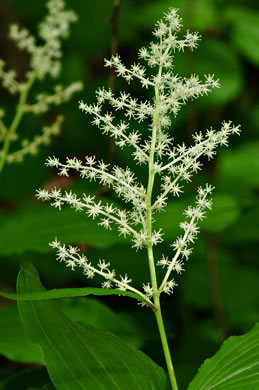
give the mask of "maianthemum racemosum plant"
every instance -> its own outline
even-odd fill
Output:
[[[107,229],[117,228],[120,235],[131,238],[133,247],[137,249],[146,248],[151,281],[143,286],[143,291],[137,290],[128,274],[118,276],[108,261],[100,260],[96,267],[77,247],[63,245],[56,238],[50,245],[57,250],[57,259],[73,270],[79,266],[88,279],[100,274],[104,280],[101,287],[134,292],[140,297],[141,303],[150,307],[155,314],[170,378],[172,389],[177,390],[177,385],[161,313],[160,300],[161,293],[172,294],[176,284],[172,273],[181,273],[192,251],[192,246],[199,233],[198,222],[205,218],[206,210],[211,208],[212,203],[210,197],[213,188],[208,184],[198,188],[195,204],[185,209],[185,219],[180,225],[184,233],[172,243],[172,257],[154,258],[153,247],[163,242],[163,230],[154,230],[153,225],[157,213],[165,210],[169,196],[179,197],[183,191],[183,182],[190,182],[192,177],[202,166],[200,157],[205,156],[209,159],[213,158],[219,145],[228,145],[228,139],[231,134],[240,134],[239,126],[235,126],[230,122],[223,122],[221,129],[217,132],[211,128],[204,134],[200,132],[193,135],[193,144],[187,147],[184,143],[176,146],[169,133],[172,113],[175,117],[184,104],[209,92],[214,88],[218,88],[219,84],[213,75],[205,75],[202,82],[197,75],[192,75],[188,78],[182,78],[173,73],[173,57],[176,52],[195,49],[200,38],[199,34],[187,31],[181,39],[178,34],[182,26],[181,20],[175,8],[171,8],[157,24],[153,33],[155,41],[150,43],[149,47],[140,49],[139,56],[153,72],[148,77],[146,67],[136,62],[128,69],[117,55],[105,61],[105,66],[112,68],[129,83],[134,79],[138,80],[144,88],[153,90],[153,101],[140,101],[124,91],[117,98],[110,89],[101,88],[97,92],[97,102],[92,105],[80,101],[79,108],[85,113],[93,116],[93,123],[104,133],[114,138],[116,144],[121,148],[128,146],[132,148],[132,157],[137,164],[145,164],[147,168],[147,182],[141,184],[132,170],[116,166],[110,167],[103,161],[96,161],[94,157],[86,157],[85,162],[74,158],[68,158],[64,164],[56,157],[49,157],[45,165],[57,168],[60,176],[68,176],[71,170],[77,171],[81,177],[96,181],[110,188],[131,207],[122,209],[110,203],[106,203],[86,194],[80,197],[71,192],[64,192],[56,188],[49,190],[41,189],[37,191],[37,197],[44,201],[50,201],[52,206],[61,209],[66,203],[77,211],[85,212],[88,216],[98,220],[98,224]],[[142,134],[131,124],[131,120],[138,122],[146,121],[149,132],[148,138],[144,140]],[[117,121],[113,114],[114,110],[122,110],[125,114],[125,120]],[[159,285],[157,278],[156,266],[164,268],[164,277]],[[154,199],[153,190],[155,180],[160,182],[160,194]],[[105,111],[105,103],[109,103],[110,111]]]
[[[4,123],[4,110],[0,110],[0,143],[2,143],[2,147],[0,151],[0,172],[3,170],[5,163],[21,162],[26,154],[36,154],[40,145],[49,143],[52,136],[59,134],[60,129],[63,119],[61,115],[57,116],[55,121],[50,125],[43,127],[42,134],[36,136],[30,141],[26,139],[22,139],[20,147],[11,148],[13,144],[18,138],[17,130],[24,115],[30,113],[37,115],[45,113],[49,111],[51,105],[59,105],[69,100],[74,93],[82,89],[82,82],[75,82],[65,88],[61,85],[56,85],[52,94],[48,94],[44,92],[37,95],[34,103],[28,103],[28,96],[34,84],[42,81],[48,76],[55,78],[59,76],[61,68],[62,46],[62,40],[69,35],[70,28],[70,24],[77,20],[75,13],[69,10],[65,10],[64,0],[49,0],[47,3],[48,13],[45,18],[39,25],[39,30],[38,39],[32,35],[27,29],[12,25],[9,34],[11,39],[16,42],[18,48],[24,50],[29,56],[29,69],[25,76],[24,81],[17,81],[15,70],[5,70],[5,62],[0,59],[0,79],[4,88],[6,88],[10,94],[19,96],[16,112],[9,126]]]

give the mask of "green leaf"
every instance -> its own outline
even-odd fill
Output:
[[[71,299],[61,300],[60,303],[62,309],[68,317],[74,321],[81,322],[96,327],[100,329],[104,329],[118,336],[125,341],[137,348],[143,344],[143,340],[134,318],[126,313],[118,313],[114,312],[105,304],[95,299],[80,298],[76,299]],[[0,354],[11,360],[23,363],[37,363],[44,364],[40,349],[29,341],[25,333],[19,316],[18,309],[16,304],[12,304],[0,311]]]
[[[46,252],[51,251],[49,244],[56,237],[65,244],[72,243],[85,242],[98,248],[104,248],[125,240],[114,231],[106,230],[101,227],[94,221],[88,218],[85,213],[76,213],[72,208],[65,208],[61,211],[55,209],[47,205],[34,207],[16,214],[0,227],[0,255],[6,255],[22,253],[26,251]]]
[[[95,295],[99,296],[106,295],[121,295],[131,297],[145,302],[144,298],[143,298],[136,294],[128,291],[124,291],[112,289],[96,288],[88,287],[86,288],[70,288],[47,290],[49,291],[43,290],[39,292],[34,292],[16,293],[18,294],[5,292],[0,291],[0,296],[8,299],[20,301],[28,301],[45,300],[62,298],[73,297],[77,297],[91,295]]]
[[[115,312],[112,310],[105,304],[99,300],[92,298],[78,298],[76,299],[69,299],[58,301],[62,309],[67,316],[74,321],[84,323],[93,326],[97,328],[106,330],[116,335],[131,345],[137,348],[143,345],[143,338],[134,317],[127,313],[121,312]]]
[[[32,342],[40,346],[42,351],[48,372],[56,388],[62,390],[80,389],[93,390],[113,390],[120,389],[148,390],[152,389],[165,390],[167,381],[164,371],[143,353],[129,346],[118,338],[105,331],[88,326],[79,324],[69,319],[55,303],[50,301],[28,302],[18,301],[19,310],[26,333]],[[17,282],[18,294],[45,290],[39,280],[36,270],[30,265],[20,271]]]
[[[198,373],[189,385],[188,390],[255,390],[259,389],[259,323],[253,329],[243,336],[234,336],[229,338],[212,358],[206,360],[199,370]]]

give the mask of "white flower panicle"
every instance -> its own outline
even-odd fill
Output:
[[[132,281],[126,273],[124,276],[120,275],[116,276],[116,271],[110,268],[110,263],[102,259],[101,258],[96,266],[92,265],[91,263],[85,255],[80,253],[79,249],[77,247],[69,245],[67,246],[63,245],[56,239],[48,245],[57,250],[57,260],[65,263],[67,267],[74,271],[77,267],[82,269],[84,274],[88,279],[92,279],[96,274],[104,278],[104,282],[101,284],[102,288],[110,289],[113,288],[117,289],[121,291],[130,291],[136,293],[145,300],[147,304],[151,306],[153,305],[150,299],[151,296],[144,285],[144,291],[143,293],[137,290],[130,284]]]
[[[51,143],[52,136],[56,136],[60,134],[61,126],[63,122],[63,116],[58,115],[55,120],[51,125],[43,127],[41,135],[36,135],[31,141],[27,139],[23,139],[22,144],[21,143],[22,148],[14,152],[8,154],[6,162],[10,163],[15,162],[22,162],[25,156],[29,154],[32,155],[37,155],[39,148],[39,146],[43,145],[47,145]],[[0,150],[0,159],[2,152]]]
[[[174,248],[175,254],[171,260],[169,260],[163,256],[161,260],[159,260],[157,264],[167,269],[164,279],[159,289],[161,293],[164,292],[169,293],[171,289],[168,290],[168,279],[172,271],[174,271],[178,274],[181,274],[184,270],[184,261],[188,260],[188,259],[192,252],[191,246],[197,238],[199,232],[199,228],[197,222],[202,220],[206,217],[205,213],[207,209],[211,209],[212,205],[212,200],[207,198],[212,194],[213,187],[207,184],[204,188],[200,187],[198,188],[198,192],[196,198],[196,202],[195,206],[190,206],[186,209],[184,213],[186,217],[185,221],[180,223],[180,228],[184,230],[184,234],[178,237],[171,246]]]
[[[181,77],[173,73],[173,57],[176,52],[196,48],[200,38],[199,34],[187,31],[182,38],[178,36],[182,23],[176,9],[171,8],[157,24],[153,33],[156,40],[146,48],[140,48],[139,58],[145,61],[150,70],[136,62],[129,68],[124,65],[118,54],[105,62],[105,66],[114,68],[118,76],[122,77],[129,83],[136,78],[144,88],[154,89],[154,99],[150,101],[141,101],[125,92],[120,92],[117,97],[110,89],[100,88],[96,93],[97,102],[91,105],[80,100],[79,107],[84,113],[92,115],[92,124],[96,126],[104,133],[114,138],[115,144],[122,148],[131,146],[133,158],[137,164],[146,164],[148,168],[148,183],[143,185],[129,168],[122,168],[118,166],[110,167],[103,161],[96,161],[93,156],[86,157],[85,162],[74,158],[67,158],[66,163],[61,163],[57,157],[49,157],[46,164],[57,169],[59,175],[69,176],[71,170],[75,170],[83,178],[96,181],[112,189],[129,207],[124,210],[112,204],[106,204],[86,194],[81,198],[70,192],[63,193],[57,189],[36,191],[38,198],[49,202],[60,210],[65,203],[80,211],[84,210],[89,217],[98,218],[98,223],[109,230],[116,224],[119,234],[131,238],[135,249],[148,248],[149,266],[154,261],[152,248],[163,241],[163,229],[155,231],[153,225],[155,212],[163,210],[170,196],[180,196],[183,192],[183,182],[190,182],[193,175],[202,168],[201,157],[213,158],[219,145],[227,146],[229,135],[240,133],[240,128],[230,122],[223,122],[220,132],[209,128],[204,134],[200,132],[193,135],[193,144],[188,146],[184,144],[176,145],[168,131],[172,118],[188,100],[193,100],[219,87],[218,81],[211,75],[205,75],[203,81],[196,75]],[[150,270],[152,283],[143,284],[144,295],[149,306],[151,300],[157,305],[157,297],[161,293],[171,294],[177,285],[174,279],[169,277],[173,271],[180,275],[184,270],[184,263],[189,257],[192,251],[191,246],[197,238],[199,231],[198,222],[205,218],[206,210],[211,208],[210,196],[212,189],[210,185],[198,189],[195,206],[190,206],[185,212],[186,220],[180,224],[183,234],[175,240],[172,246],[175,253],[171,260],[164,256],[157,263],[165,269],[165,275],[159,289],[156,285],[155,265]],[[58,258],[64,255],[70,267],[74,268],[79,260],[71,259],[71,249],[66,249],[59,244],[58,249]],[[145,139],[135,125],[145,121],[151,134]],[[119,286],[114,280],[115,272],[102,270],[114,276],[107,278],[103,287]],[[153,189],[155,178],[160,184],[160,194],[154,199]],[[96,271],[87,265],[85,269],[88,277],[92,277]],[[125,120],[115,119],[115,111],[123,111]],[[105,106],[110,107],[110,111],[105,111]]]
[[[39,37],[43,42],[43,44],[37,44],[36,39],[29,31],[16,25],[11,25],[9,35],[12,40],[14,40],[19,48],[26,51],[30,54],[30,70],[27,74],[27,79],[30,79],[32,76],[37,79],[44,79],[48,74],[55,78],[59,75],[61,67],[62,47],[62,40],[66,38],[69,34],[71,23],[77,21],[77,16],[73,11],[65,10],[64,0],[49,0],[47,3],[48,13],[46,17],[39,26]],[[1,60],[0,73],[4,85],[11,93],[20,92],[25,88],[25,83],[18,83],[15,79],[16,74],[14,70],[8,71],[4,71],[4,61]]]
[[[109,164],[105,164],[102,160],[96,161],[94,157],[86,157],[86,162],[84,165],[82,161],[75,158],[67,158],[66,164],[61,164],[56,157],[48,157],[46,164],[48,166],[59,168],[59,175],[66,177],[71,169],[77,170],[82,178],[86,178],[92,181],[99,181],[99,183],[105,186],[112,187],[118,195],[122,197],[126,202],[130,202],[134,205],[138,205],[142,204],[142,207],[145,208],[145,190],[143,185],[138,184],[134,173],[129,168],[123,169],[115,165],[109,172]]]
[[[63,39],[69,35],[70,27],[70,23],[77,21],[77,16],[73,11],[65,10],[64,0],[49,0],[47,3],[48,13],[45,19],[39,24],[39,37],[44,43],[41,45],[37,45],[35,37],[27,30],[16,25],[11,25],[9,37],[14,40],[19,48],[28,52],[31,57],[31,70],[35,75],[36,78],[42,79],[49,73],[52,77],[56,77],[59,75],[61,67],[62,48],[61,44]]]
[[[97,201],[94,196],[88,196],[85,194],[81,198],[71,192],[63,192],[59,189],[54,188],[51,190],[39,189],[36,194],[38,199],[45,201],[52,201],[51,205],[61,210],[64,205],[66,204],[78,211],[85,211],[88,216],[94,219],[98,218],[98,224],[107,229],[111,229],[113,225],[117,226],[118,233],[125,237],[130,236],[133,242],[133,247],[140,249],[146,244],[147,238],[147,233],[143,230],[140,229],[136,230],[136,225],[140,224],[144,225],[144,221],[141,220],[138,214],[130,211],[118,208],[113,204],[105,203],[101,201]],[[151,238],[153,246],[163,241],[161,231],[154,231]]]
[[[82,89],[82,83],[78,81],[74,82],[67,87],[63,87],[62,85],[58,85],[54,87],[54,93],[51,95],[47,95],[49,94],[43,92],[37,95],[36,96],[36,102],[33,104],[27,104],[25,107],[25,112],[31,112],[37,115],[45,113],[49,110],[50,106],[53,105],[58,106],[69,101],[74,94],[78,92]]]
[[[64,0],[49,0],[47,3],[48,13],[46,17],[39,26],[39,37],[42,44],[37,44],[37,39],[27,30],[16,25],[11,25],[9,36],[17,44],[18,48],[24,50],[29,54],[30,62],[30,67],[25,76],[23,81],[17,81],[16,76],[16,71],[12,70],[6,70],[4,61],[0,59],[0,79],[4,88],[6,88],[10,94],[19,94],[19,101],[16,110],[16,115],[8,128],[3,120],[3,115],[1,116],[0,125],[0,140],[3,144],[0,160],[0,172],[6,162],[21,162],[26,154],[35,154],[41,144],[49,143],[51,136],[58,134],[57,127],[61,122],[60,118],[57,118],[53,125],[44,128],[41,136],[36,136],[33,141],[22,140],[19,149],[14,152],[9,153],[9,149],[18,138],[17,129],[22,118],[25,113],[31,112],[35,114],[42,114],[48,111],[52,105],[59,105],[69,100],[74,94],[82,89],[82,82],[75,82],[65,88],[60,85],[56,86],[53,94],[41,93],[37,95],[35,103],[28,103],[28,96],[34,82],[43,80],[48,75],[56,78],[59,74],[61,69],[62,43],[63,39],[67,37],[69,33],[71,23],[76,21],[77,18],[73,11],[65,10]]]

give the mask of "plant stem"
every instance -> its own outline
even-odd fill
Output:
[[[155,87],[155,106],[156,108],[154,113],[153,122],[152,137],[149,160],[149,174],[146,198],[146,218],[147,240],[147,245],[149,268],[150,272],[154,303],[156,307],[155,313],[163,349],[171,384],[172,390],[178,390],[178,388],[176,380],[172,361],[170,353],[162,317],[160,305],[160,294],[158,290],[156,272],[152,244],[152,195],[155,176],[154,162],[155,156],[155,149],[157,137],[157,132],[159,129],[159,113],[160,105],[159,86],[158,82]],[[159,66],[158,79],[159,81],[162,73],[162,66]]]
[[[19,125],[24,113],[24,109],[28,94],[31,87],[35,79],[35,75],[33,73],[28,80],[27,83],[24,87],[23,91],[21,92],[16,113],[10,126],[5,137],[5,138],[0,159],[0,173],[1,173],[3,169],[6,162],[12,139],[12,137],[15,133]]]
[[[162,343],[164,354],[167,366],[169,376],[171,384],[173,390],[178,390],[174,369],[168,344],[165,330],[161,311],[160,306],[159,308],[155,313],[158,327],[161,341]]]
[[[154,311],[156,318],[160,336],[165,358],[169,376],[172,388],[172,390],[178,390],[174,369],[169,348],[163,321],[160,304],[160,298],[157,285],[156,273],[154,259],[152,246],[150,245],[147,247],[148,251],[149,267],[150,271],[154,302],[157,309]]]

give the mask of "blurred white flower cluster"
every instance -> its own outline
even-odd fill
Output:
[[[132,155],[137,164],[147,164],[147,184],[141,183],[131,169],[117,166],[110,167],[102,161],[97,161],[92,157],[86,157],[84,162],[73,157],[62,164],[57,157],[49,157],[46,164],[59,170],[59,175],[68,176],[71,170],[77,171],[81,177],[97,181],[101,184],[110,188],[131,206],[124,210],[86,195],[79,197],[72,193],[62,193],[60,189],[38,190],[37,195],[39,199],[52,201],[52,205],[60,209],[65,203],[80,211],[84,211],[88,216],[98,219],[98,223],[108,229],[117,224],[119,234],[131,237],[135,249],[147,248],[150,268],[151,282],[143,286],[144,291],[138,293],[146,296],[147,304],[154,298],[154,303],[159,302],[156,298],[162,292],[171,294],[176,284],[171,275],[172,271],[179,273],[183,272],[185,262],[191,254],[191,247],[199,232],[197,222],[204,218],[206,210],[211,208],[210,196],[213,188],[208,185],[198,189],[195,206],[190,206],[185,212],[186,220],[179,225],[185,232],[172,243],[175,254],[171,260],[164,256],[156,263],[165,269],[164,278],[159,288],[156,281],[155,264],[152,247],[163,241],[163,230],[154,230],[153,225],[155,213],[165,209],[169,196],[179,196],[183,191],[183,182],[190,182],[194,173],[201,169],[201,156],[211,158],[215,155],[217,146],[228,144],[228,137],[232,134],[240,134],[239,126],[235,126],[230,122],[223,122],[220,131],[208,129],[204,134],[200,132],[193,135],[193,145],[175,144],[168,131],[173,117],[188,100],[193,100],[220,86],[213,75],[205,75],[202,82],[197,75],[192,75],[188,78],[182,78],[173,73],[173,57],[176,51],[182,51],[186,48],[193,50],[200,38],[198,34],[187,31],[182,39],[177,36],[182,25],[176,9],[171,8],[157,24],[154,31],[155,41],[146,48],[139,49],[139,57],[144,60],[151,69],[147,71],[145,65],[133,64],[129,69],[124,65],[118,55],[105,62],[106,66],[115,68],[116,73],[130,83],[135,77],[143,87],[152,89],[154,98],[150,101],[141,101],[122,91],[117,98],[111,90],[101,89],[97,91],[97,103],[91,105],[81,101],[78,106],[83,112],[93,116],[93,123],[104,133],[114,138],[119,148],[128,147],[132,148]],[[76,251],[71,259],[71,247],[62,246],[57,240],[50,244],[58,250],[58,259],[73,269],[77,266],[82,266],[88,278],[101,271],[94,267]],[[112,287],[112,282],[116,289],[130,289],[128,280],[121,286],[114,278],[113,271],[106,271],[104,288]],[[146,121],[150,134],[146,139],[135,127],[141,121]],[[125,120],[117,121],[113,113],[117,110],[124,111]],[[160,194],[154,198],[153,189],[155,179],[160,183]],[[106,102],[111,111],[104,111]]]
[[[39,31],[38,38],[34,37],[27,29],[14,25],[11,26],[9,35],[19,48],[27,52],[29,56],[29,69],[25,76],[23,81],[17,81],[17,75],[15,71],[6,69],[5,62],[0,59],[0,79],[2,86],[8,90],[10,94],[16,94],[20,97],[16,108],[16,112],[10,125],[4,124],[4,111],[0,110],[0,141],[2,145],[0,152],[0,172],[6,162],[22,161],[26,154],[36,154],[40,144],[48,144],[53,136],[59,133],[62,120],[59,115],[52,125],[43,127],[42,134],[36,136],[30,141],[26,139],[21,141],[21,145],[13,151],[12,145],[19,137],[17,130],[24,114],[31,112],[35,114],[41,114],[45,113],[49,110],[51,105],[59,105],[69,100],[74,93],[82,89],[82,82],[75,82],[66,88],[61,85],[57,85],[54,89],[53,93],[49,94],[43,92],[37,95],[34,103],[28,103],[28,97],[29,93],[35,82],[44,80],[47,76],[54,78],[59,76],[61,68],[62,48],[62,40],[69,35],[70,28],[70,24],[77,20],[75,13],[65,9],[64,0],[49,0],[47,3],[48,13],[44,20],[39,24]]]

